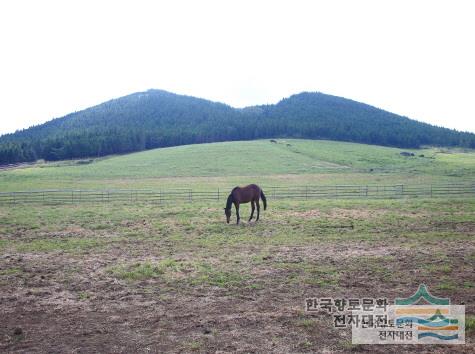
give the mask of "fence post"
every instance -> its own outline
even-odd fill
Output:
[[[192,191],[190,188],[189,195],[189,201],[192,202]]]
[[[430,188],[430,196],[432,199],[433,195],[433,188],[431,183]]]
[[[305,189],[305,199],[308,200],[308,186],[306,186]]]
[[[276,199],[275,188],[276,187],[272,187],[273,193],[273,199]]]
[[[73,205],[74,201],[74,192],[72,189],[71,194],[71,202]]]

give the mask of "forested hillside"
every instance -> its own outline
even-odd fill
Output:
[[[433,126],[390,113],[359,102],[320,93],[303,93],[294,95],[275,104],[236,109],[227,105],[193,97],[179,95],[159,90],[149,90],[109,101],[94,107],[65,116],[34,127],[0,137],[0,164],[31,161],[41,158],[48,160],[56,160],[117,154],[155,148],[197,143],[281,137],[294,138],[327,139],[411,148],[423,145],[452,146],[475,148],[475,134],[458,132],[453,130]]]

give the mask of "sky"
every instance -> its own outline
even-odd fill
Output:
[[[236,107],[279,102],[282,98],[304,91],[317,91],[353,99],[424,122],[465,131],[475,132],[475,61],[473,1],[378,0],[278,1],[253,0],[222,1],[130,1],[6,0],[0,2],[0,135],[34,125],[128,94],[153,88],[220,101]]]

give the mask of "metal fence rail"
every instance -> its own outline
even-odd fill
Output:
[[[145,190],[140,189],[132,190],[48,190],[0,192],[0,205],[11,205],[29,203],[52,204],[100,203],[118,202],[125,203],[146,202],[159,204],[173,202],[188,202],[204,200],[222,200],[226,199],[230,189],[224,192],[219,190],[193,190],[185,187],[184,189]],[[272,200],[285,199],[298,199],[302,200],[317,199],[345,199],[356,198],[387,199],[417,197],[435,198],[439,197],[475,197],[475,181],[455,184],[407,185],[403,184],[393,185],[337,185],[278,187],[267,187],[263,188],[268,199]]]

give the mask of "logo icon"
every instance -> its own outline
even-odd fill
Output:
[[[396,298],[394,304],[382,309],[376,309],[371,313],[360,311],[352,311],[352,316],[358,316],[362,319],[361,323],[353,323],[352,330],[352,344],[465,344],[465,305],[451,305],[449,298],[443,298],[432,295],[425,284],[421,284],[415,293],[406,298]]]
[[[416,292],[411,296],[407,298],[396,298],[394,311],[395,315],[395,323],[398,325],[411,322],[414,325],[417,332],[417,340],[421,342],[426,338],[432,339],[431,343],[439,342],[448,344],[449,341],[456,341],[460,339],[461,329],[458,313],[456,306],[450,306],[450,298],[441,298],[433,296],[428,290],[425,284],[421,284]],[[427,304],[420,304],[423,299]]]

